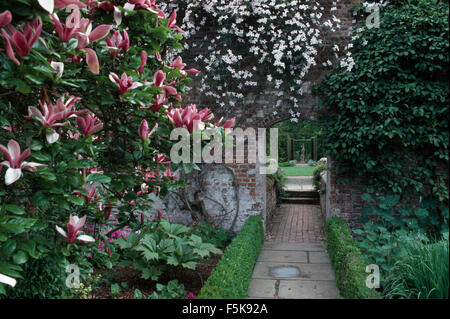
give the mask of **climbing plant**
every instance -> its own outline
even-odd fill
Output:
[[[361,29],[350,50],[355,63],[351,72],[341,65],[329,73],[315,90],[320,97],[323,114],[321,121],[325,128],[324,136],[327,150],[336,160],[336,169],[345,175],[362,177],[365,191],[391,192],[420,201],[422,195],[431,195],[447,206],[448,198],[449,91],[448,74],[449,70],[448,13],[449,5],[447,1],[428,0],[410,0],[403,5],[387,6],[382,10],[379,28]]]

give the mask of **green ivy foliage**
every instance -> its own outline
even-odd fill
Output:
[[[388,6],[381,11],[379,28],[364,29],[353,43],[352,54],[355,64],[351,72],[340,66],[327,75],[315,89],[321,100],[321,108],[324,112],[321,121],[326,128],[324,135],[326,142],[325,147],[336,160],[337,175],[360,176],[368,190],[384,192],[389,191],[411,198],[419,194],[430,193],[448,205],[448,197],[449,93],[448,73],[449,69],[448,13],[449,5],[447,1],[427,0],[411,0],[402,5]]]

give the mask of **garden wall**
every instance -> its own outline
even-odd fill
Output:
[[[225,227],[232,227],[236,232],[249,216],[259,214],[263,218],[265,226],[272,209],[272,202],[266,199],[270,192],[266,188],[266,176],[259,174],[259,169],[256,164],[250,163],[242,164],[217,164],[204,169],[200,183],[195,172],[189,176],[187,193],[192,200],[196,192],[203,201],[208,213],[216,219],[222,222]],[[184,99],[184,104],[195,103],[201,108],[206,107],[211,108],[217,119],[236,117],[235,127],[245,128],[249,127],[258,128],[268,128],[278,122],[291,118],[288,105],[274,113],[277,98],[276,93],[280,90],[273,87],[266,81],[260,81],[257,86],[250,90],[242,100],[234,106],[218,107],[216,101],[200,92],[199,87],[199,81],[194,79],[191,85],[192,89]],[[310,71],[303,85],[304,97],[299,111],[302,119],[316,120],[319,114],[317,108],[318,98],[311,93],[312,87],[319,82],[330,69],[322,66],[322,62],[332,59],[331,47],[336,43],[344,44],[348,42],[353,28],[353,17],[350,8],[359,3],[359,0],[343,0],[338,3],[337,10],[333,12],[341,21],[341,29],[325,35],[324,40],[323,54],[317,59],[317,66]],[[360,195],[358,185],[342,184],[336,183],[336,177],[332,171],[327,178],[327,216],[339,216],[344,219],[353,227],[359,214],[360,208]],[[190,220],[190,213],[176,195],[171,195],[169,199],[164,199],[166,210],[178,218]],[[192,49],[186,58],[188,65],[195,67],[195,61],[188,56],[194,57],[202,54],[196,49]],[[332,7],[333,0],[327,1],[321,0],[320,5],[326,8]],[[211,26],[204,26],[204,34],[217,31]],[[204,35],[200,33],[197,38],[202,41]]]

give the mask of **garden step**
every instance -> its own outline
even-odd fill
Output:
[[[315,191],[286,191],[286,193],[287,197],[291,197],[304,198],[304,197],[309,198],[319,198],[319,192]]]
[[[313,204],[317,205],[320,204],[320,200],[317,196],[317,198],[309,197],[281,197],[281,201],[284,203],[293,204]]]

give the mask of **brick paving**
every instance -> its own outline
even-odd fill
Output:
[[[325,242],[325,233],[323,227],[323,222],[320,213],[320,205],[282,204],[273,217],[271,224],[268,227],[266,235],[266,241],[271,242]]]

